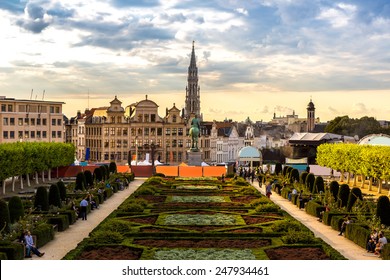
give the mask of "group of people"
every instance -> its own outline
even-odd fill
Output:
[[[388,243],[387,240],[382,231],[379,231],[379,232],[375,229],[374,228],[370,235],[370,237],[368,241],[366,246],[367,252],[377,254],[375,255],[380,255],[383,249],[384,245]]]
[[[23,232],[19,239],[19,241],[25,245],[26,249],[25,259],[26,258],[32,258],[32,253],[38,256],[38,257],[42,257],[45,253],[38,250],[35,243],[34,242],[33,236],[32,236],[30,231],[28,230],[27,230]]]

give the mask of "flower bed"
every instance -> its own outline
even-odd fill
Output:
[[[184,185],[180,186],[176,186],[176,189],[179,190],[219,190],[219,187],[217,186],[198,185],[197,185]]]
[[[247,249],[242,250],[224,249],[220,250],[212,249],[194,250],[190,249],[188,250],[174,249],[172,250],[164,250],[156,251],[155,255],[155,259],[160,260],[256,260],[255,256],[251,250]]]
[[[226,198],[222,196],[171,196],[170,199],[171,202],[188,203],[200,203],[219,202],[225,202],[226,200]]]
[[[231,215],[221,214],[217,213],[217,214],[210,215],[188,214],[175,214],[166,216],[162,224],[169,225],[240,225],[245,224],[240,215]]]

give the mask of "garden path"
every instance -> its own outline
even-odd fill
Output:
[[[62,232],[56,232],[54,239],[39,249],[41,252],[45,252],[44,256],[40,258],[34,255],[32,259],[35,260],[60,260],[70,251],[77,247],[77,244],[82,241],[86,237],[88,237],[89,233],[111,213],[127,198],[147,179],[145,178],[134,178],[136,179],[129,184],[129,188],[117,192],[102,204],[99,205],[99,209],[95,209],[88,214],[87,220],[78,219],[77,222],[72,225],[66,230]]]
[[[297,209],[299,208],[291,203],[291,202],[279,195],[274,191],[271,196],[271,200],[278,205],[284,210],[311,230],[315,235],[315,236],[320,238],[336,250],[346,258],[350,260],[380,260],[378,257],[371,253],[367,253],[367,251],[363,248],[343,236],[339,236],[337,231],[326,225],[318,221],[318,218],[308,214],[302,209]],[[265,195],[265,187],[260,188],[257,183],[257,182],[252,185]]]

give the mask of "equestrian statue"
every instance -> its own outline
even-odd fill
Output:
[[[198,140],[200,133],[200,121],[197,116],[196,114],[195,116],[191,122],[191,127],[189,131],[189,134],[192,140],[191,145],[191,151],[199,151],[198,144]]]

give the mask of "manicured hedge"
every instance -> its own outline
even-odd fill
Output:
[[[6,258],[10,260],[20,260],[24,259],[24,245],[20,243],[8,241],[1,241],[0,244],[0,252],[6,254]]]
[[[306,212],[311,215],[316,217],[320,217],[320,213],[321,211],[325,211],[325,207],[318,203],[314,201],[309,201],[307,204],[306,208]]]
[[[37,236],[37,247],[41,247],[48,243],[49,242],[54,239],[54,237],[55,233],[52,225],[44,223],[39,225],[35,228],[32,230],[31,234]]]

